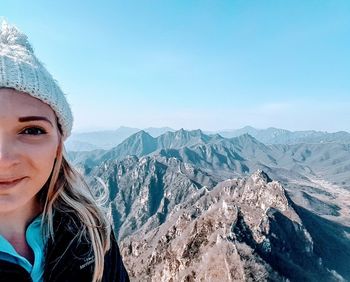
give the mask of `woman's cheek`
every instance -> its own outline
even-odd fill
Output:
[[[47,164],[53,162],[56,156],[56,147],[52,145],[47,145],[39,148],[37,148],[37,153],[40,154],[40,160],[46,162]]]
[[[31,174],[32,174],[32,178],[36,184],[37,189],[41,189],[48,179],[51,174],[53,167],[56,155],[55,147],[46,145],[48,146],[43,146],[39,148],[33,148],[30,159],[31,159],[31,165],[30,165],[32,169]]]
[[[53,142],[38,142],[34,143],[22,143],[20,150],[22,153],[22,155],[29,159],[32,162],[38,165],[42,168],[46,168],[53,164],[57,151],[57,146],[58,145]]]

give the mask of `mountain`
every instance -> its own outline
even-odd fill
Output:
[[[199,143],[204,144],[208,143],[211,139],[212,138],[207,135],[205,135],[200,129],[196,130],[188,131],[181,128],[180,130],[173,132],[167,132],[157,138],[158,148],[180,148],[186,146],[188,147],[192,145],[197,144]]]
[[[137,132],[126,139],[115,147],[107,151],[96,160],[96,163],[100,163],[105,160],[114,159],[121,159],[128,155],[135,155],[139,157],[155,152],[163,148],[180,148],[197,144],[200,142],[205,143],[210,141],[208,140],[216,140],[217,136],[211,137],[204,134],[199,130],[189,131],[183,129],[173,132],[167,132],[156,138],[153,137],[149,134],[143,130]]]
[[[182,129],[174,132],[167,132],[155,138],[144,131],[137,132],[111,150],[86,152],[71,152],[70,156],[85,174],[91,186],[96,187],[101,185],[97,179],[104,181],[109,189],[114,225],[127,266],[134,279],[147,280],[174,280],[197,281],[204,277],[218,277],[220,281],[227,277],[241,281],[245,276],[247,280],[276,281],[342,281],[350,279],[347,263],[350,257],[349,245],[350,199],[350,145],[338,143],[275,145],[266,145],[248,134],[226,139],[220,135],[206,135],[201,130],[187,131]],[[236,212],[226,210],[227,205],[235,208]],[[339,260],[334,259],[334,253],[339,254]],[[307,273],[300,269],[309,269]],[[214,260],[215,255],[221,259]]]
[[[78,148],[73,147],[72,144],[74,142],[79,142],[88,143],[92,145],[97,149],[108,149],[112,148],[120,143],[131,135],[139,131],[139,129],[135,128],[124,127],[120,127],[116,130],[111,130],[91,132],[79,133],[73,133],[71,137],[67,141],[66,145],[68,151],[74,151]],[[77,151],[84,151],[84,148],[79,150]]]
[[[108,151],[100,157],[99,163],[104,160],[117,159],[121,159],[129,155],[134,155],[140,157],[151,153],[156,150],[157,146],[157,142],[155,138],[154,138],[145,131],[141,130],[131,136],[125,140],[120,144]]]
[[[266,171],[274,179],[280,181],[288,192],[289,196],[298,204],[325,218],[344,224],[350,219],[350,211],[347,202],[350,198],[350,173],[350,145],[334,143],[318,144],[274,145],[265,145],[247,134],[234,138],[227,139],[219,136],[208,136],[199,131],[188,132],[181,130],[172,134],[167,133],[155,139],[144,131],[138,132],[110,151],[97,151],[81,153],[76,153],[72,156],[80,169],[89,177],[101,176],[108,183],[113,179],[110,189],[115,191],[117,185],[120,190],[130,191],[136,188],[130,184],[135,181],[136,186],[153,187],[154,183],[149,180],[131,178],[137,175],[144,174],[150,176],[157,172],[161,180],[158,184],[162,187],[171,187],[170,179],[177,183],[175,179],[185,178],[184,183],[191,183],[196,187],[208,186],[208,190],[214,184],[231,178],[248,175],[259,169]],[[115,180],[116,167],[126,161],[133,163],[132,168],[120,169],[120,181]],[[140,172],[144,162],[158,164],[147,168],[153,170]],[[182,190],[187,191],[187,188],[180,186]]]
[[[65,146],[68,150],[72,152],[81,151],[91,151],[99,149],[99,147],[90,143],[82,141],[72,139],[68,139],[65,143]]]
[[[273,181],[262,171],[257,171],[248,178],[227,180],[218,184],[211,191],[201,188],[171,211],[167,221],[153,229],[143,227],[122,242],[121,248],[125,263],[131,277],[135,281],[327,281],[342,281],[350,278],[346,265],[350,255],[350,244],[345,235],[338,232],[333,225],[329,232],[335,231],[339,237],[332,236],[332,249],[321,252],[323,242],[313,236],[321,225],[323,230],[327,228],[320,222],[314,226],[310,225],[309,220],[305,226],[303,219],[307,214],[299,216],[297,207],[289,198],[280,183]],[[334,251],[341,252],[341,260],[333,256]],[[336,227],[349,231],[350,229],[342,226]]]
[[[157,128],[153,127],[149,127],[144,129],[143,130],[149,134],[154,137],[157,137],[167,132],[171,132],[175,131],[175,130],[169,127],[165,127]]]
[[[108,160],[120,160],[129,155],[140,157],[147,155],[159,155],[163,157],[174,157],[198,167],[212,175],[219,176],[220,180],[254,171],[258,169],[263,169],[280,181],[287,183],[290,179],[315,183],[321,179],[328,181],[331,185],[339,185],[350,190],[350,144],[333,143],[278,145],[266,145],[248,134],[232,138],[224,138],[219,135],[206,135],[200,130],[187,131],[182,129],[174,132],[167,132],[156,138],[143,131],[139,131],[111,150],[96,152],[69,153],[72,157],[73,162],[90,170]],[[88,165],[83,159],[88,159]]]
[[[157,226],[165,221],[170,210],[204,186],[211,188],[215,186],[216,182],[206,173],[200,169],[184,163],[174,158],[169,159],[146,156],[139,159],[135,156],[129,156],[118,162],[112,160],[104,162],[103,165],[96,167],[91,173],[92,177],[90,185],[96,187],[100,185],[96,178],[102,179],[106,183],[109,188],[112,205],[116,233],[120,240],[133,233],[147,222],[152,227]]]
[[[256,129],[250,126],[247,126],[240,129],[227,131],[222,131],[216,132],[224,137],[229,138],[236,137],[244,134],[248,134],[252,136],[261,142],[265,144],[287,144],[310,143],[328,143],[332,142],[341,143],[350,143],[350,133],[343,131],[332,133],[311,130],[307,131],[292,131],[281,129],[271,127],[266,129]]]
[[[200,132],[205,136],[216,136],[219,138],[231,138],[240,136],[246,134],[248,134],[264,144],[296,144],[305,143],[309,144],[318,143],[350,143],[350,133],[343,131],[332,133],[317,131],[296,131],[294,132],[283,129],[274,128],[260,129],[256,129],[247,125],[246,127],[237,130],[213,132],[203,132],[200,130],[193,130],[189,131],[182,129],[176,131],[168,127],[157,128],[151,127],[142,130],[155,138],[163,136],[164,140],[164,146],[167,147],[166,143],[168,138],[172,139],[174,134],[178,135],[187,134],[184,132],[191,132],[192,135]],[[79,133],[73,133],[69,140],[66,143],[66,147],[68,151],[85,151],[99,149],[109,150],[116,146],[134,134],[140,131],[141,129],[125,127],[121,127],[116,130]],[[181,139],[186,136],[180,136]]]
[[[107,150],[112,148],[116,146],[129,137],[141,130],[137,128],[124,127],[120,127],[116,130],[111,130],[91,132],[79,133],[73,133],[72,135],[66,143],[66,147],[68,151],[85,151],[99,149],[103,149]],[[168,127],[157,128],[151,127],[143,130],[152,136],[157,137],[169,131],[175,131]]]
[[[344,187],[350,190],[350,177],[349,173],[350,165],[350,144],[332,143],[326,143],[324,144],[308,144],[286,145],[272,145],[274,152],[278,152],[279,156],[275,156],[278,158],[278,166],[287,168],[287,169],[309,175],[309,178],[316,180],[320,176],[327,180],[330,184]]]

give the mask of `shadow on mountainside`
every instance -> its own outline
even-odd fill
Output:
[[[268,244],[266,241],[261,243],[256,242],[250,229],[242,216],[239,216],[237,223],[233,231],[236,235],[238,241],[246,243],[278,273],[292,281],[336,281],[333,274],[326,270],[319,262],[319,257],[312,250],[312,243],[303,226],[291,220],[276,209],[271,208],[268,212],[269,222],[269,233],[264,235],[268,238]]]
[[[349,265],[350,259],[350,228],[323,218],[294,203],[293,207],[298,214],[311,236],[314,243],[314,252],[317,256],[322,258],[323,264],[329,269],[335,270],[339,274],[348,281],[350,281],[350,269]]]

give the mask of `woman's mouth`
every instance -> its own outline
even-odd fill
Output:
[[[0,179],[0,189],[6,189],[11,188],[15,186],[19,183],[24,179],[27,177],[23,177],[21,178],[20,178],[12,180],[4,180]]]

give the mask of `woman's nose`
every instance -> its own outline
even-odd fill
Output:
[[[13,165],[17,163],[18,163],[18,153],[15,146],[14,142],[8,137],[0,134],[0,169],[2,169]]]

